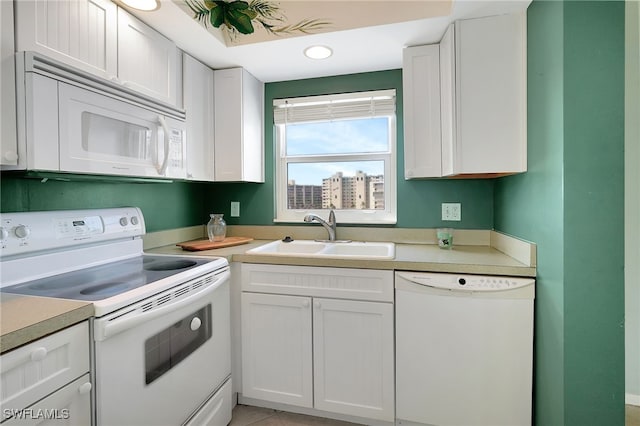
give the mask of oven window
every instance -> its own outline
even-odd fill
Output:
[[[210,304],[168,327],[145,341],[145,377],[147,385],[160,377],[187,357],[210,338],[212,334],[211,325],[212,309]]]

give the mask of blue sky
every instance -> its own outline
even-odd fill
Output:
[[[369,118],[371,119],[345,120],[287,125],[287,155],[315,155],[384,152],[388,151],[388,124],[386,118]],[[295,164],[289,164],[288,179],[294,179],[297,184],[316,185],[321,185],[323,178],[328,177],[341,170],[345,176],[353,176],[358,169],[370,175],[378,175],[384,172],[384,165],[382,161],[367,161],[365,162],[330,162]]]

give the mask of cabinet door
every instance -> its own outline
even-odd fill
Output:
[[[393,307],[392,303],[383,303],[315,298],[313,302],[314,384],[314,405],[316,409],[386,421],[394,421],[394,360]]]
[[[442,175],[446,176],[454,174],[454,161],[457,136],[456,121],[456,113],[455,109],[457,105],[455,101],[456,97],[456,75],[455,28],[453,23],[447,29],[439,45],[440,61],[440,104],[442,152]]]
[[[526,12],[458,21],[456,25],[455,43],[456,49],[456,91],[455,95],[457,131],[454,165],[454,173],[512,173],[526,171]]]
[[[183,87],[184,105],[186,112],[187,138],[187,178],[191,180],[214,181],[214,71],[187,54],[183,54]]]
[[[15,1],[16,13],[16,51],[36,51],[54,59],[104,78],[111,79],[117,75],[117,5],[108,0],[80,0],[70,1],[48,0],[32,0],[28,1]]]
[[[7,410],[3,410],[2,415],[3,422],[10,410],[20,410],[36,402],[89,371],[89,339],[88,322],[81,323],[53,334],[11,351],[2,355],[0,362],[0,381],[2,389],[2,397],[0,405]]]
[[[53,393],[22,412],[22,418],[15,417],[2,424],[8,426],[20,425],[21,426],[69,426],[73,425],[80,426],[91,425],[91,409],[90,394],[92,387],[89,374],[86,374]]]
[[[263,130],[264,94],[264,85],[245,70],[241,68],[216,70],[214,75],[215,93],[215,181],[229,181],[264,182],[264,153]]]
[[[405,179],[432,177],[441,177],[441,134],[440,111],[440,72],[439,49],[438,45],[428,45],[406,48],[403,52],[403,93],[404,125]]]
[[[0,4],[0,144],[0,164],[13,166],[17,165],[18,155],[17,150],[16,117],[15,76],[14,58],[13,7],[13,2],[9,1],[1,1]]]
[[[310,408],[313,404],[312,387],[312,356],[311,299],[307,297],[273,295],[253,293],[243,293],[241,303],[242,329],[242,393],[246,397]]]
[[[180,76],[178,61],[178,50],[174,43],[123,10],[118,8],[118,78],[125,86],[175,106],[177,102],[177,87]]]

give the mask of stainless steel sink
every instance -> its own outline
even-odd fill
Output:
[[[247,254],[263,255],[270,256],[287,256],[317,258],[356,259],[393,259],[395,256],[395,244],[384,242],[331,242],[308,240],[295,240],[288,242],[277,240],[259,247],[248,250]]]

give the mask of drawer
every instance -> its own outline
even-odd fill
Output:
[[[2,426],[30,426],[43,425],[66,426],[87,426],[91,424],[91,405],[90,398],[91,384],[89,375],[88,373],[83,376],[28,408],[15,413],[14,417],[6,421]]]
[[[209,426],[228,425],[232,417],[233,395],[231,378],[225,382],[225,383],[183,426]]]
[[[28,407],[34,403],[66,385],[89,371],[89,334],[88,321],[73,326],[6,353],[2,355],[0,366],[0,379],[2,391],[0,404],[3,408],[2,419],[5,420],[7,412]]]
[[[241,274],[242,291],[333,298],[371,301],[392,302],[394,296],[393,271],[383,270],[297,266],[258,264],[242,263]]]

